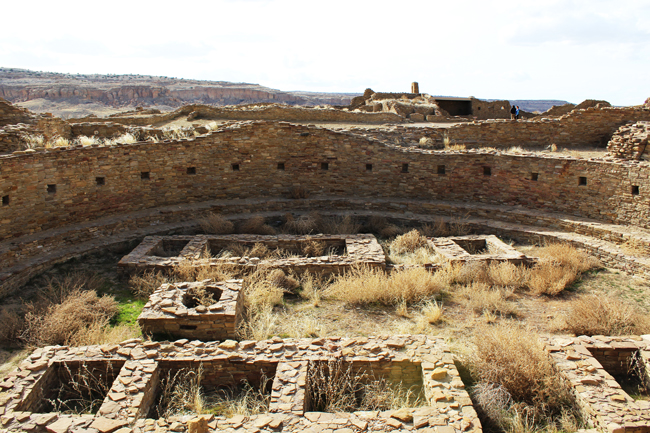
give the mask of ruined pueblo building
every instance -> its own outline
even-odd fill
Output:
[[[473,235],[426,236],[426,244],[449,264],[468,267],[480,262],[532,266],[538,261],[498,238],[527,242],[563,242],[596,256],[605,266],[650,279],[650,168],[647,151],[649,106],[614,108],[598,102],[557,115],[547,114],[509,121],[510,102],[436,97],[421,93],[416,82],[409,93],[380,93],[368,90],[345,107],[299,107],[271,104],[231,107],[188,105],[168,113],[139,111],[106,118],[64,119],[34,114],[0,99],[0,296],[15,295],[33,276],[67,260],[118,245],[130,246],[118,265],[123,275],[168,271],[202,260],[201,266],[224,266],[253,272],[259,268],[337,276],[362,266],[388,273],[415,265],[434,272],[441,264],[400,265],[388,263],[380,241],[372,234],[200,234],[198,221],[216,213],[226,220],[302,218],[317,210],[327,216],[383,217],[406,224],[462,221]],[[430,433],[480,432],[483,428],[450,349],[442,336],[376,334],[368,337],[274,338],[257,341],[240,339],[236,331],[242,319],[245,298],[242,279],[167,282],[154,289],[137,320],[146,335],[164,334],[164,339],[137,338],[110,345],[39,347],[0,383],[0,420],[5,431],[68,432],[296,432],[418,431]],[[586,426],[610,433],[650,433],[650,401],[630,397],[617,381],[633,358],[644,381],[650,369],[650,336],[552,336],[542,340],[549,358],[573,394]],[[263,390],[268,402],[260,415],[227,417],[211,414],[169,416],[162,411],[169,382],[187,372],[201,376],[205,387],[219,389],[237,386],[243,381]],[[360,398],[379,382],[400,383],[415,394],[420,405],[396,410],[352,410],[333,414],[322,410],[316,377],[325,370],[330,379],[341,365],[363,379],[355,390]],[[60,403],[73,401],[86,391],[71,385],[90,377],[102,391],[93,394],[93,402],[80,416],[67,413]],[[222,252],[230,244],[284,249],[290,255],[268,258]],[[585,157],[568,153],[540,152],[555,145],[602,149],[598,157]],[[180,119],[192,124],[184,136],[172,136],[163,126]],[[311,253],[305,246],[315,241],[326,249]],[[129,142],[109,141],[126,133],[133,139]],[[41,135],[41,144],[27,141],[26,136]],[[98,139],[84,144],[81,137]]]

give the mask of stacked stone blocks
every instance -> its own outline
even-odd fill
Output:
[[[236,337],[237,326],[241,318],[244,302],[242,289],[242,280],[230,280],[214,283],[207,280],[201,282],[168,284],[164,284],[151,295],[138,318],[138,322],[144,334],[164,334],[179,338],[189,338],[203,340],[221,340],[232,339]],[[197,305],[188,293],[192,289],[198,289],[206,291],[212,294],[215,301],[212,305]]]
[[[214,266],[224,265],[242,268],[264,267],[302,272],[307,271],[321,273],[339,273],[356,265],[385,268],[385,256],[383,250],[373,235],[364,234],[350,235],[320,235],[220,235],[172,236],[149,236],[129,254],[122,258],[118,265],[125,272],[147,269],[170,269],[185,261],[201,266],[205,265]],[[251,247],[258,243],[266,246],[270,249],[280,248],[292,251],[301,251],[300,245],[312,241],[322,242],[328,247],[345,247],[345,253],[315,257],[292,257],[280,259],[261,259],[257,257],[211,257],[229,244],[238,243]],[[209,258],[202,259],[207,253]]]
[[[137,433],[147,431],[184,431],[204,422],[209,430],[232,428],[267,431],[280,428],[286,432],[303,431],[311,427],[335,429],[417,431],[430,433],[481,432],[481,427],[468,395],[455,367],[452,356],[442,339],[423,336],[395,336],[366,338],[273,339],[262,341],[241,341],[206,342],[182,340],[172,342],[143,342],[137,338],[115,345],[72,348],[57,346],[38,349],[0,384],[3,391],[0,406],[2,428],[18,430],[80,433],[84,431],[108,433],[125,427]],[[330,413],[310,412],[306,404],[307,372],[311,363],[337,360],[372,369],[377,375],[393,381],[421,385],[426,397],[426,406],[379,412]],[[154,414],[162,377],[180,370],[200,368],[204,373],[204,387],[235,386],[243,380],[254,383],[264,377],[271,382],[268,413],[249,417],[237,416],[231,418],[209,415],[188,415],[169,418],[150,419],[146,416]],[[42,389],[59,387],[61,377],[55,374],[57,365],[66,364],[113,365],[118,373],[96,414],[68,415],[57,413],[37,413],[42,401]]]
[[[650,336],[638,337],[581,336],[576,338],[553,337],[547,340],[547,348],[560,373],[569,383],[573,390],[577,403],[581,410],[586,421],[592,426],[605,433],[650,433],[650,401],[640,399],[635,400],[627,394],[613,376],[629,374],[629,362],[632,355],[638,356],[641,374],[645,376],[640,379],[650,385]]]

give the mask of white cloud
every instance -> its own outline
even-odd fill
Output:
[[[565,99],[576,103],[587,98],[605,99],[620,105],[641,103],[650,93],[647,74],[650,64],[650,2],[638,0],[619,2],[592,0],[551,0],[542,2],[480,1],[451,2],[415,0],[407,3],[379,0],[331,0],[323,3],[292,0],[234,0],[196,1],[189,3],[115,0],[109,3],[70,1],[13,2],[4,6],[3,15],[15,18],[4,21],[0,43],[1,66],[79,73],[133,73],[256,83],[285,90],[361,92],[367,87],[387,91],[408,90],[411,81],[419,81],[421,90],[434,94],[516,99]]]

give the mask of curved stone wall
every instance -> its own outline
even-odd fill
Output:
[[[477,150],[444,152],[392,146],[353,134],[278,122],[245,122],[193,139],[173,142],[143,143],[105,147],[79,147],[16,153],[0,157],[0,262],[0,280],[33,266],[32,271],[50,261],[67,257],[110,243],[183,226],[183,220],[193,220],[212,210],[227,214],[321,210],[352,211],[363,210],[414,213],[421,215],[465,215],[575,232],[623,243],[630,235],[628,231],[606,226],[611,223],[640,229],[639,239],[648,234],[641,229],[650,227],[650,187],[648,163],[577,159],[569,157],[549,157],[532,154],[515,155]],[[310,200],[290,199],[290,189],[298,187],[310,191]],[[564,220],[556,213],[586,219],[582,222]]]
[[[305,187],[313,196],[360,197],[466,201],[493,204],[520,205],[526,208],[563,212],[604,221],[649,227],[650,209],[648,167],[643,163],[557,158],[534,155],[506,155],[483,151],[442,152],[394,147],[347,134],[283,123],[252,122],[238,125],[198,138],[176,142],[144,143],[106,147],[80,147],[14,154],[0,157],[0,192],[4,204],[0,209],[0,240],[123,213],[163,206],[213,200],[287,196],[292,187]]]

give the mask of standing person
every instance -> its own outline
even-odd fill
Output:
[[[516,106],[512,105],[514,106],[511,106],[510,115],[511,113],[511,120],[515,120],[516,112]]]
[[[519,106],[516,106],[516,108],[515,119],[519,119],[520,111]]]

